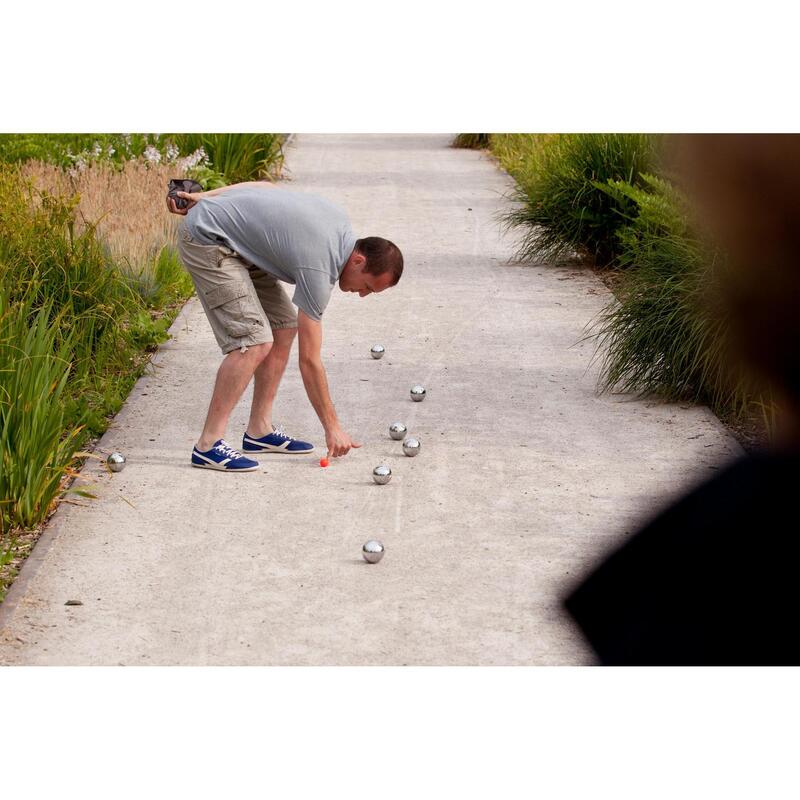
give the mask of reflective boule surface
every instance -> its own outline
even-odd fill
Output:
[[[406,425],[399,421],[392,424],[389,429],[390,437],[394,440],[402,440],[405,436],[407,432],[407,428]]]
[[[380,561],[384,554],[384,546],[379,540],[369,540],[362,546],[362,553],[364,560],[370,563],[376,563]]]
[[[419,440],[413,437],[407,437],[403,442],[403,450],[406,456],[412,457],[418,455],[421,447],[421,444]]]

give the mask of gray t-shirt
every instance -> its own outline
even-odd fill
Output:
[[[356,240],[345,212],[332,202],[313,194],[255,184],[231,189],[219,195],[201,199],[186,215],[185,224],[190,235],[202,244],[223,244],[241,255],[247,261],[279,279],[296,286],[292,302],[314,320],[320,320],[335,284],[355,246]]]

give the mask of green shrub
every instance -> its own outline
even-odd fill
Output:
[[[643,174],[640,187],[623,181],[611,181],[601,189],[621,207],[628,207],[627,224],[617,231],[620,265],[627,268],[616,292],[616,300],[601,314],[595,333],[602,347],[602,387],[637,393],[656,393],[668,399],[708,403],[718,414],[740,416],[759,400],[753,397],[744,377],[733,373],[728,355],[728,322],[724,311],[713,299],[719,295],[713,284],[725,264],[722,254],[711,249],[691,228],[689,212],[681,195],[665,180]]]
[[[505,215],[504,220],[509,227],[523,229],[523,239],[516,257],[522,260],[556,260],[577,254],[590,256],[598,266],[606,266],[614,262],[620,250],[615,234],[624,223],[624,216],[632,210],[634,203],[624,196],[613,196],[597,187],[611,180],[622,180],[634,185],[641,185],[640,174],[651,170],[656,156],[656,138],[643,134],[565,134],[540,138],[527,152],[527,162],[515,175],[519,184],[513,196],[521,205]]]

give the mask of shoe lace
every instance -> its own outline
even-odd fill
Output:
[[[290,436],[285,430],[281,424],[273,425],[274,430],[273,433],[287,440],[294,441],[294,437]]]
[[[223,441],[216,445],[214,449],[221,453],[224,456],[233,459],[243,458],[242,454],[229,446],[226,442]]]

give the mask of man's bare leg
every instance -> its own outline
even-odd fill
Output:
[[[205,424],[201,437],[197,443],[197,448],[202,452],[208,451],[218,439],[223,438],[230,414],[252,378],[257,368],[264,362],[272,347],[272,342],[251,346],[244,352],[237,350],[228,353],[224,358],[218,370]]]
[[[260,438],[272,432],[272,406],[289,358],[293,342],[297,332],[296,328],[273,329],[273,345],[268,355],[259,365],[255,372],[255,382],[251,409],[247,432],[251,437]]]

